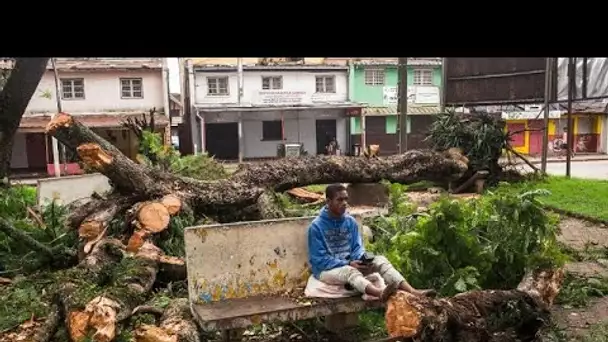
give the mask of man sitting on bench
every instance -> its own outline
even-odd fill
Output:
[[[345,185],[339,184],[333,184],[326,187],[326,205],[321,209],[320,213],[308,228],[308,238],[309,260],[312,270],[313,276],[322,282],[331,285],[342,285],[353,288],[360,292],[380,299],[384,301],[399,289],[418,295],[434,295],[434,290],[415,290],[384,256],[374,256],[365,251],[356,220],[346,212],[348,196]],[[377,271],[382,277],[387,285],[384,290],[375,286],[364,276]]]

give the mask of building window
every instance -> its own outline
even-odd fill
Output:
[[[423,86],[433,85],[433,71],[430,69],[415,69],[414,72],[414,79],[413,84],[416,85],[425,85]]]
[[[62,99],[85,99],[84,88],[84,78],[75,78],[73,79],[61,79],[62,89]]]
[[[139,99],[143,98],[142,86],[142,82],[143,82],[141,78],[120,78],[121,88],[121,98],[126,99]]]
[[[271,121],[262,121],[262,141],[276,141],[283,140],[283,133],[282,122],[279,120],[275,120]]]
[[[208,92],[206,93],[209,95],[214,96],[229,95],[228,88],[228,77],[207,77]]]
[[[365,69],[364,74],[365,84],[368,85],[384,85],[385,83],[385,70],[383,69]]]
[[[282,89],[282,76],[274,76],[272,77],[262,77],[262,89],[265,90],[278,90]]]
[[[333,76],[316,76],[316,92],[319,93],[334,93],[336,92],[335,87],[335,77]]]

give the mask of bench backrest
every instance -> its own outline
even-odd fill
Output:
[[[185,229],[185,247],[188,278],[189,296],[191,303],[202,304],[224,300],[282,293],[298,287],[305,287],[310,271],[308,263],[307,230],[314,217],[293,218],[197,226]],[[360,218],[355,216],[358,222],[361,231]]]

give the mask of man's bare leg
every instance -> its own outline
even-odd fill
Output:
[[[436,295],[436,291],[432,289],[424,289],[420,290],[413,288],[406,280],[402,280],[404,281],[400,282],[398,288],[401,290],[412,293],[412,294],[420,296],[431,296],[431,297]]]
[[[372,267],[371,271],[380,273],[383,278],[389,287],[392,285],[395,285],[393,290],[395,291],[399,289],[416,295],[423,296],[431,296],[435,295],[435,291],[430,289],[420,290],[413,288],[397,270],[393,266],[384,256],[376,256],[372,263]]]

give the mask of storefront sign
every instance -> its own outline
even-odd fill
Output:
[[[398,104],[398,87],[394,87],[385,86],[383,89],[383,103],[385,106]],[[408,103],[415,103],[416,93],[416,87],[409,86],[408,89]]]
[[[416,86],[415,89],[415,98],[414,102],[417,104],[439,104],[440,101],[439,96],[439,88],[432,86]]]
[[[272,90],[263,90],[259,92],[259,103],[264,104],[298,104],[302,103],[306,95],[306,91],[294,91]]]
[[[544,115],[544,110],[533,111],[511,111],[507,112],[503,111],[501,117],[505,120],[528,120],[543,119]],[[549,110],[549,119],[557,119],[561,117],[561,111],[557,110]]]
[[[361,112],[362,112],[361,108],[347,108],[346,111],[346,115],[349,116],[361,116]]]

